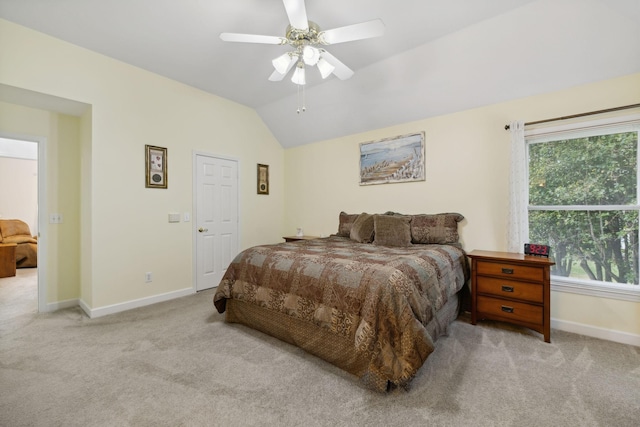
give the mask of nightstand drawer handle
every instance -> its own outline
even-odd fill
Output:
[[[505,292],[514,292],[514,288],[511,286],[502,285],[501,290]]]
[[[505,305],[501,306],[502,311],[508,313],[513,313],[514,311],[514,307],[504,306]]]
[[[507,274],[513,274],[514,270],[509,268],[502,268],[502,273]]]

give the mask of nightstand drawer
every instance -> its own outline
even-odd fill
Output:
[[[517,279],[535,281],[542,283],[544,279],[544,269],[539,267],[527,266],[510,263],[506,263],[482,261],[477,261],[477,274],[482,275],[487,275],[500,276],[511,279]]]
[[[504,298],[524,300],[539,303],[543,303],[543,285],[531,283],[514,281],[491,277],[477,276],[477,292],[481,294],[489,294],[499,296]]]
[[[485,313],[493,318],[499,319],[500,318],[509,321],[523,322],[529,324],[541,325],[543,321],[543,307],[514,301],[510,301],[501,299],[482,296],[477,296],[477,306],[478,316],[482,318],[482,313]]]

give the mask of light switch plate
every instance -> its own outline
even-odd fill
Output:
[[[52,213],[49,217],[49,223],[52,224],[59,224],[63,223],[63,218],[62,214],[56,213]]]
[[[172,223],[176,223],[180,222],[180,214],[178,213],[169,213],[169,222]]]

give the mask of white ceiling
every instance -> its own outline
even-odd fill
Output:
[[[417,0],[306,0],[307,16],[325,30],[381,17],[387,27],[384,37],[329,46],[328,50],[356,72],[350,80],[342,81],[332,76],[324,81],[309,72],[305,98],[307,111],[298,115],[297,87],[287,79],[275,83],[267,80],[272,71],[271,59],[288,50],[283,46],[225,43],[218,38],[221,31],[283,36],[288,20],[281,0],[0,0],[0,17],[256,109],[269,128],[285,148],[555,90],[599,80],[640,72],[640,0]]]

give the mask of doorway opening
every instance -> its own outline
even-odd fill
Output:
[[[44,163],[39,161],[44,157],[44,138],[23,137],[14,135],[0,134],[0,218],[3,222],[3,230],[2,242],[9,245],[4,248],[7,256],[15,254],[16,272],[7,271],[0,280],[0,302],[2,306],[2,317],[9,318],[28,313],[44,311],[46,300],[40,278],[42,276],[38,261],[41,252],[38,243],[42,232],[38,206],[42,206],[44,191],[41,185]],[[14,248],[11,243],[17,243]]]

